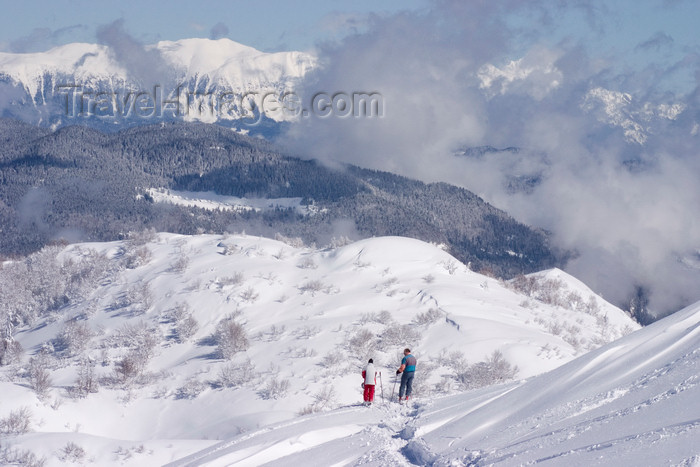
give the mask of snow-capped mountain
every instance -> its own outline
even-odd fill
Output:
[[[403,348],[410,345],[420,362],[413,396],[424,401],[506,381],[516,381],[546,372],[639,328],[625,313],[604,301],[576,280],[557,269],[508,284],[473,272],[438,246],[407,238],[382,237],[312,249],[290,239],[273,240],[241,234],[188,236],[144,233],[127,241],[50,247],[22,261],[6,262],[0,270],[3,341],[0,372],[0,438],[5,462],[19,456],[46,458],[46,467],[69,461],[114,465],[158,465],[189,456],[218,456],[238,450],[234,458],[255,466],[308,447],[348,436],[376,433],[378,423],[392,412],[379,403],[396,391],[392,378]],[[217,443],[245,434],[252,441],[272,430],[276,436],[295,436],[291,449],[264,451],[234,441],[217,451]],[[361,401],[360,370],[373,357],[381,375],[374,408],[355,407]],[[381,438],[388,456],[402,456],[392,446],[406,442]],[[347,463],[365,451],[357,451],[348,456]],[[228,456],[219,466],[237,462]],[[33,284],[42,284],[40,295]]]
[[[0,53],[0,84],[2,91],[0,105],[6,116],[14,116],[33,123],[60,125],[68,123],[113,123],[114,119],[128,122],[132,119],[143,119],[144,114],[136,115],[140,105],[157,108],[154,116],[206,121],[231,120],[241,119],[253,100],[256,104],[266,91],[278,94],[292,90],[301,78],[316,66],[316,58],[311,54],[293,51],[289,52],[265,53],[227,39],[184,39],[177,41],[162,41],[152,45],[127,51],[119,51],[102,44],[73,43],[36,53]],[[286,117],[278,112],[264,115],[272,120],[281,120]],[[166,111],[175,102],[179,102],[178,112]]]

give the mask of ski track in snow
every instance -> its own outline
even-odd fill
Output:
[[[268,427],[228,440],[166,465],[166,467],[225,466],[297,465],[309,459],[314,459],[314,465],[323,465],[319,461],[332,450],[335,465],[361,465],[375,466],[397,465],[406,466],[411,465],[399,452],[415,434],[414,422],[424,405],[418,401],[401,404],[387,400],[376,400],[370,408],[359,404],[324,413],[307,416],[290,422]],[[359,423],[336,421],[343,418],[359,419]],[[345,459],[339,460],[339,453],[346,453]],[[324,428],[324,419],[333,425]],[[405,440],[406,433],[412,434]]]

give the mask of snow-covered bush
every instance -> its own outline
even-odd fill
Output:
[[[236,272],[232,275],[219,278],[217,280],[219,288],[223,288],[225,287],[238,285],[244,282],[244,274],[240,272]]]
[[[38,355],[30,360],[28,375],[29,385],[35,392],[40,399],[45,399],[48,395],[50,389],[53,383],[48,368],[47,356],[43,355]]]
[[[315,336],[320,332],[320,328],[313,326],[306,325],[297,329],[294,333],[297,339],[303,340],[307,340]]]
[[[324,385],[314,396],[314,402],[311,404],[303,408],[299,411],[299,415],[306,415],[319,412],[331,407],[334,402],[336,395],[334,387],[329,385]]]
[[[138,380],[144,374],[149,361],[148,354],[139,349],[135,349],[130,351],[119,360],[117,362],[115,366],[115,374],[118,382],[126,384],[130,384]]]
[[[99,383],[92,364],[87,359],[80,364],[75,384],[71,391],[74,397],[81,398],[87,397],[91,393],[97,393],[99,389]]]
[[[384,329],[380,336],[383,346],[413,346],[421,339],[421,334],[410,325],[390,325]]]
[[[124,267],[128,269],[135,269],[149,263],[152,258],[152,251],[146,246],[127,246],[123,254]]]
[[[298,287],[301,294],[308,293],[312,296],[321,291],[326,287],[323,282],[319,280],[309,280],[303,284]]]
[[[170,267],[170,271],[176,273],[184,273],[187,269],[189,265],[189,257],[184,253],[180,253],[180,255],[171,263]]]
[[[251,286],[250,286],[240,293],[240,297],[243,301],[247,301],[252,303],[256,301],[259,297],[259,293]]]
[[[195,334],[199,328],[199,324],[195,318],[191,316],[189,316],[184,319],[179,321],[175,324],[174,331],[174,335],[178,342],[183,343],[185,342]]]
[[[173,324],[172,336],[178,343],[184,343],[196,333],[199,328],[199,324],[196,319],[192,316],[192,310],[188,303],[183,302],[181,303],[177,303],[173,309],[167,311],[164,315],[165,321]]]
[[[259,340],[267,342],[278,341],[282,336],[286,330],[286,326],[284,325],[279,326],[273,323],[267,331],[263,332],[263,331],[259,332],[255,338]]]
[[[0,366],[8,365],[19,362],[23,353],[23,348],[19,342],[11,338],[2,338],[0,341]]]
[[[187,380],[177,391],[176,396],[177,399],[192,399],[196,398],[199,394],[205,390],[207,385],[203,382],[198,380],[195,376]]]
[[[420,326],[428,326],[435,323],[443,317],[443,313],[436,308],[431,308],[425,312],[419,312],[414,319],[415,323]]]
[[[220,368],[216,382],[218,386],[229,388],[233,388],[238,387],[252,380],[255,376],[255,367],[249,358],[241,362],[233,362],[225,365]]]
[[[93,334],[87,322],[74,320],[67,321],[55,340],[54,347],[57,351],[67,353],[68,357],[78,355],[86,349]]]
[[[342,235],[338,237],[333,236],[330,241],[329,246],[328,244],[327,248],[332,249],[336,249],[348,245],[352,243],[352,241],[349,237]]]
[[[85,459],[87,455],[85,449],[73,442],[69,442],[60,450],[59,459],[64,462],[77,463],[82,463]]]
[[[229,315],[218,323],[215,333],[214,338],[217,345],[217,353],[220,358],[231,359],[236,353],[247,350],[249,346],[249,341],[243,325],[236,321],[234,315]]]
[[[0,434],[9,435],[14,435],[28,433],[31,429],[31,422],[32,414],[30,409],[26,407],[11,411],[6,417],[0,419]]]
[[[156,347],[160,342],[162,337],[158,329],[148,325],[144,320],[136,324],[126,323],[112,336],[105,341],[106,344],[115,347],[126,348],[130,350],[118,360],[115,367],[115,375],[118,382],[125,383],[130,383],[134,381],[139,377],[143,375],[150,359],[154,356]]]
[[[512,380],[518,371],[518,368],[513,366],[505,359],[500,351],[496,350],[492,354],[489,359],[466,367],[456,372],[456,379],[465,390],[473,389],[500,383],[507,381]]]
[[[130,312],[135,315],[144,313],[150,309],[153,303],[153,294],[148,283],[145,282],[136,284],[128,288],[126,292],[125,299],[126,306],[130,307]]]
[[[287,237],[278,232],[274,235],[275,240],[280,241],[286,244],[295,248],[303,248],[305,245],[303,240],[299,237]]]
[[[454,275],[456,271],[457,271],[459,267],[459,263],[457,261],[453,260],[448,260],[450,261],[445,261],[441,263],[446,270],[447,270],[450,275]]]
[[[315,269],[318,267],[316,263],[311,256],[307,256],[301,260],[298,264],[297,267],[298,267],[302,269]]]
[[[277,375],[270,376],[265,385],[259,392],[260,397],[266,400],[273,399],[277,399],[281,398],[285,396],[290,386],[290,382],[286,379],[282,379]]]
[[[27,450],[20,450],[0,445],[0,465],[10,465],[22,467],[43,467],[46,462],[46,458],[37,458],[35,454]]]
[[[366,328],[361,328],[348,336],[346,344],[348,348],[356,358],[359,358],[360,362],[366,362],[368,358],[373,358],[378,348],[378,340],[373,332]]]
[[[140,231],[130,231],[128,234],[128,242],[127,242],[129,246],[139,246],[147,244],[152,242],[156,240],[157,236],[155,229],[151,228]]]
[[[340,363],[345,359],[345,355],[340,351],[332,351],[324,356],[320,364],[322,367],[333,370],[337,368]]]

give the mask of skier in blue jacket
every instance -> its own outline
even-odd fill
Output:
[[[406,348],[404,351],[404,356],[401,362],[401,366],[397,369],[396,373],[397,375],[402,374],[399,392],[399,403],[403,400],[409,401],[408,400],[412,392],[412,386],[417,360],[411,353],[410,349]],[[405,395],[405,399],[403,399],[404,393]]]

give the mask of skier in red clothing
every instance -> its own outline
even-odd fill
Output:
[[[363,387],[364,389],[363,399],[365,405],[370,405],[373,401],[376,382],[376,377],[377,373],[373,363],[373,359],[369,359],[368,364],[362,372],[362,376],[364,379]]]

